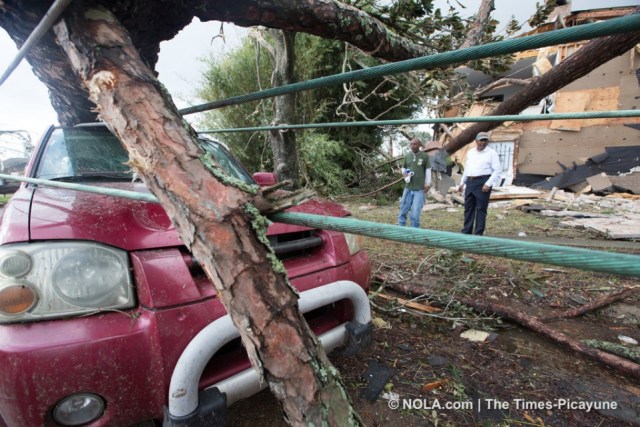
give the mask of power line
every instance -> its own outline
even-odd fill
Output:
[[[564,43],[636,31],[640,28],[640,14],[632,14],[607,21],[577,26],[569,28],[481,45],[455,51],[451,51],[343,73],[337,74],[272,88],[256,92],[198,105],[178,110],[183,115],[191,114],[228,106],[314,89],[339,85],[345,83],[376,78],[405,72],[437,68],[483,58],[491,57]]]
[[[372,126],[390,126],[413,125],[442,123],[443,124],[466,123],[489,122],[522,121],[551,120],[584,119],[609,118],[623,118],[640,117],[640,110],[613,110],[611,111],[594,111],[546,114],[483,116],[471,117],[457,117],[414,119],[390,120],[365,121],[351,122],[338,122],[303,124],[290,124],[237,128],[197,131],[201,134],[244,132],[318,128],[338,128]]]

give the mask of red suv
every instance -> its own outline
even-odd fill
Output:
[[[71,190],[23,183],[3,211],[0,231],[0,425],[13,426],[63,425],[120,426],[142,423],[173,425],[217,425],[225,423],[226,406],[263,388],[250,366],[237,334],[204,271],[179,238],[163,208],[159,204]],[[267,232],[272,247],[287,268],[289,280],[300,292],[300,308],[327,350],[344,346],[352,354],[370,341],[371,324],[367,296],[371,265],[356,236],[275,222]],[[117,138],[103,124],[70,128],[50,128],[44,135],[27,166],[26,177],[144,192],[149,192],[127,167],[128,155]],[[229,175],[255,186],[255,181],[220,143],[201,138],[201,148],[211,154]],[[350,214],[342,207],[329,201],[313,200],[290,210],[343,217]]]

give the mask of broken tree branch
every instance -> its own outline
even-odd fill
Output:
[[[510,114],[517,114],[533,103],[553,93],[577,79],[587,74],[596,68],[612,59],[629,51],[640,41],[640,31],[612,36],[598,38],[589,42],[554,68],[541,76],[532,79],[530,83],[510,98],[503,102],[487,115],[495,116]],[[501,125],[501,122],[481,122],[468,127],[446,145],[447,153],[452,154],[473,141],[478,132],[487,132]],[[634,14],[640,12],[640,7],[634,10]]]
[[[637,291],[638,286],[633,286],[619,291],[602,298],[583,305],[577,308],[548,316],[540,320],[544,321],[548,321],[576,317],[584,314],[588,312],[596,310],[618,301],[622,300]]]
[[[307,189],[304,189],[293,192],[285,191],[277,192],[269,197],[261,199],[259,196],[254,199],[254,204],[263,215],[271,215],[282,211],[294,206],[298,205],[315,197],[316,193],[312,190]]]
[[[476,46],[485,32],[485,28],[490,20],[490,14],[494,9],[495,11],[494,0],[482,0],[474,19],[474,20],[469,26],[465,39],[458,49],[462,49],[474,46]]]
[[[613,368],[623,373],[631,375],[636,378],[640,378],[640,365],[615,355],[590,347],[575,339],[570,337],[559,331],[544,324],[540,319],[526,314],[516,309],[482,301],[465,298],[461,298],[460,301],[477,311],[488,313],[492,313],[502,318],[514,321],[538,334],[591,359]]]
[[[636,363],[640,363],[640,349],[633,347],[626,346],[622,344],[614,343],[606,341],[594,340],[583,340],[584,343],[588,345],[599,349],[619,356],[632,361]]]
[[[363,194],[353,194],[346,196],[337,196],[334,198],[338,200],[342,199],[358,197],[365,197],[373,195],[390,187],[396,184],[404,179],[404,177],[402,177],[386,185],[371,192]]]
[[[525,86],[530,83],[531,79],[503,78],[488,84],[475,92],[474,96],[476,99],[488,92],[494,89],[508,85],[512,85]]]

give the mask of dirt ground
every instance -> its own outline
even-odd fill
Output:
[[[627,287],[639,285],[637,279],[478,255],[372,239],[367,239],[366,248],[373,262],[374,280],[371,298],[375,328],[373,345],[359,357],[348,358],[333,354],[331,358],[340,371],[356,410],[366,426],[512,426],[611,426],[640,425],[640,378],[621,373],[543,338],[524,328],[490,314],[477,312],[458,301],[465,298],[516,308],[529,315],[543,317],[577,307]],[[507,208],[490,209],[487,235],[511,237],[526,234],[527,239],[589,247],[594,249],[640,254],[640,243],[607,241],[585,231],[559,227],[559,220]],[[597,339],[621,344],[620,336],[640,340],[638,296],[633,294],[623,300],[575,318],[545,323],[575,339]],[[229,421],[232,426],[286,425],[273,397],[267,391],[232,406]],[[423,213],[423,227],[458,232],[462,223],[462,208]],[[377,206],[364,203],[351,203],[349,207],[356,218],[395,224],[396,205]],[[422,296],[414,301],[440,310],[432,313],[402,305],[388,297],[408,299]],[[468,330],[489,332],[486,341],[474,342],[460,335]],[[407,295],[393,290],[403,286],[420,292]]]

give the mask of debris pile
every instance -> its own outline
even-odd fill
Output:
[[[608,194],[616,192],[629,192],[635,194],[640,194],[640,146],[629,146],[625,147],[605,147],[605,152],[590,158],[582,165],[574,165],[569,168],[563,165],[563,172],[551,178],[535,183],[532,187],[548,190],[555,188],[570,190],[576,193],[586,193],[591,192],[599,194]]]
[[[640,238],[640,195],[627,193],[613,193],[602,195],[586,192],[593,190],[585,188],[582,193],[574,193],[562,190],[555,187],[548,191],[543,191],[517,186],[507,186],[494,189],[490,199],[490,208],[511,209],[516,208],[532,214],[561,218],[559,225],[565,227],[572,227],[593,231],[608,239],[636,240]],[[455,204],[464,205],[464,196],[456,191],[456,187],[451,187],[448,194],[444,195],[432,188],[427,195],[431,201],[425,204],[423,211],[443,210],[456,211]],[[640,170],[635,170],[627,174],[614,177],[631,182],[640,181]],[[599,176],[610,181],[610,176]],[[616,183],[611,189],[618,188]],[[604,182],[603,178],[597,182]],[[615,178],[612,182],[619,182]]]

